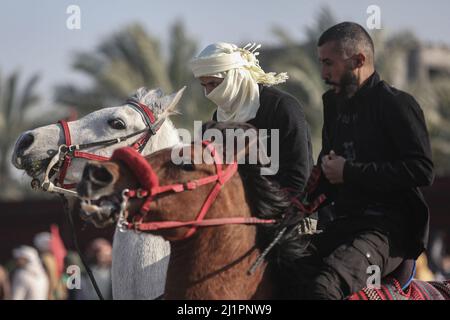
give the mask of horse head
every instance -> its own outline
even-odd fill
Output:
[[[141,153],[147,154],[163,148],[177,144],[180,140],[177,131],[168,117],[173,112],[183,93],[184,89],[166,97],[160,89],[152,90],[141,88],[131,96],[125,104],[114,107],[104,108],[89,114],[78,120],[67,123],[65,130],[63,125],[52,124],[22,133],[16,142],[12,158],[12,162],[15,167],[26,172],[31,177],[43,180],[46,169],[63,144],[67,144],[67,133],[71,139],[71,146],[85,146],[82,154],[89,154],[99,158],[109,158],[115,149],[133,144],[146,134],[147,120],[148,115],[137,107],[145,105],[148,112],[159,126],[148,140]],[[63,181],[59,181],[59,185],[77,183],[81,178],[82,170],[86,162],[86,158],[74,156],[70,163]],[[108,141],[110,143],[95,143]]]

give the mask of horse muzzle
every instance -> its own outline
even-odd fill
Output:
[[[121,198],[114,195],[110,195],[109,188],[113,183],[113,176],[101,163],[88,163],[85,167],[81,181],[77,186],[78,195],[81,199],[81,211],[80,215],[82,219],[95,225],[96,227],[101,228],[111,225],[116,222],[119,216],[121,207]]]
[[[24,156],[26,151],[28,150],[35,140],[33,135],[29,132],[26,132],[19,137],[15,145],[15,146],[12,157],[12,164],[18,169],[24,169]]]
[[[86,199],[97,200],[103,195],[105,190],[113,183],[113,175],[105,167],[100,164],[94,163],[88,163],[85,167],[83,173],[81,182],[77,186],[77,191],[80,197]]]
[[[81,209],[80,214],[81,219],[92,224],[98,228],[103,228],[115,224],[118,220],[120,214],[121,204],[113,198],[103,198],[97,201],[86,200],[82,200],[80,205]]]

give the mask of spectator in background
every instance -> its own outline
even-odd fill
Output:
[[[448,279],[450,276],[450,260],[449,249],[446,245],[448,242],[449,232],[445,230],[435,230],[431,235],[431,242],[429,251],[430,267],[434,273],[437,281],[442,281]]]
[[[11,292],[10,291],[10,285],[8,273],[1,265],[0,267],[0,300],[9,300]]]
[[[444,280],[448,280],[450,277],[450,255],[445,255],[442,261],[442,275]]]
[[[63,273],[63,281],[66,285],[70,283],[71,285],[67,291],[67,300],[82,300],[81,288],[82,288],[80,283],[80,287],[76,286],[77,280],[71,279],[72,273],[68,272],[69,268],[74,266],[79,268],[81,279],[88,276],[87,275],[80,257],[78,253],[74,251],[69,250],[66,255],[64,261],[64,269],[67,271]]]
[[[17,268],[14,273],[12,280],[12,299],[17,300],[48,300],[49,281],[46,273],[39,258],[37,251],[33,248],[28,246],[21,246],[13,250],[13,255]]]
[[[90,268],[101,292],[105,300],[112,300],[111,264],[112,260],[112,248],[110,244],[106,239],[99,238],[92,241],[87,250],[86,255],[88,262]],[[96,300],[98,297],[92,284],[87,274],[82,274],[81,285],[81,290],[79,298],[85,300]]]
[[[65,299],[66,295],[65,288],[60,280],[60,276],[58,271],[57,264],[55,257],[51,249],[51,234],[48,232],[43,232],[36,234],[33,241],[34,245],[38,250],[40,258],[44,268],[49,280],[49,288],[48,299],[51,300]]]
[[[439,265],[435,274],[436,274],[436,280],[439,281],[444,281],[450,279],[450,255],[447,254],[447,255],[444,254],[440,261],[440,265]]]
[[[418,258],[416,261],[416,273],[415,278],[419,280],[426,281],[434,281],[435,277],[433,273],[430,269],[428,265],[428,259],[426,254],[422,253]]]

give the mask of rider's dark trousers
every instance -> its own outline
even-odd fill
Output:
[[[317,300],[324,299],[342,300],[370,284],[374,284],[374,270],[380,270],[381,278],[393,272],[403,261],[405,254],[405,232],[395,224],[384,217],[370,216],[363,216],[355,218],[341,218],[330,223],[324,232],[313,236],[305,257],[296,260],[295,267],[295,272],[298,277],[295,282],[297,298]]]

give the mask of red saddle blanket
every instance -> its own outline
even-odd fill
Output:
[[[402,290],[399,282],[395,279],[388,279],[379,289],[373,288],[366,288],[354,294],[347,299],[350,300],[450,300],[450,280],[439,282],[428,282],[416,280],[413,281],[406,290]]]

